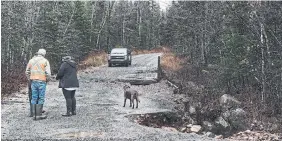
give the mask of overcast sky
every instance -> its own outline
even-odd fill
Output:
[[[164,10],[170,5],[171,1],[172,0],[155,0],[160,4],[160,8],[163,10]]]

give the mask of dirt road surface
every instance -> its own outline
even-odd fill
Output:
[[[172,100],[172,89],[168,87],[164,80],[157,83],[143,86],[139,85],[133,85],[132,87],[141,93],[141,102],[138,109],[130,109],[128,100],[126,107],[123,107],[123,93],[122,86],[126,83],[118,81],[130,75],[139,76],[153,76],[157,68],[157,57],[161,54],[147,54],[145,55],[138,55],[133,57],[132,65],[128,67],[116,66],[118,67],[110,67],[105,66],[89,68],[80,72],[79,73],[80,89],[76,92],[77,106],[77,115],[69,117],[63,117],[60,115],[66,112],[65,100],[61,91],[58,87],[58,82],[48,82],[44,108],[48,113],[48,118],[44,120],[35,121],[31,118],[27,116],[29,106],[27,92],[27,88],[9,97],[2,100],[1,123],[1,139],[35,139],[33,140],[56,139],[83,140],[113,140],[122,141],[129,140],[152,141],[170,141],[215,140],[195,134],[191,134],[169,131],[158,128],[154,128],[143,126],[129,120],[126,116],[133,114],[141,114],[168,111],[174,111]]]

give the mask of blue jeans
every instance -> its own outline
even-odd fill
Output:
[[[46,83],[47,82],[39,81],[32,81],[31,85],[32,93],[32,97],[31,104],[44,104],[45,99]]]

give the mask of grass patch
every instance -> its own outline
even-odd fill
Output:
[[[103,65],[107,63],[107,59],[108,55],[105,51],[93,51],[91,52],[90,52],[84,60],[85,61],[81,61],[78,68],[80,69],[78,70],[82,70],[87,68],[88,67],[95,67]]]
[[[181,65],[187,61],[187,58],[181,58],[177,56],[173,53],[171,52],[167,52],[169,53],[164,53],[164,54],[161,58],[161,67],[166,70],[171,71],[177,71],[183,68],[183,65]]]

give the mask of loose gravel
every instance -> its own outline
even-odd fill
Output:
[[[9,139],[13,140],[18,139],[22,139],[42,140],[46,139],[93,140],[105,140],[124,141],[128,140],[149,141],[170,141],[215,140],[215,139],[202,136],[195,134],[191,134],[176,132],[172,132],[157,128],[146,127],[130,121],[126,116],[133,114],[140,114],[160,112],[171,111],[175,111],[173,100],[172,89],[168,86],[164,80],[154,84],[142,86],[133,85],[132,88],[137,90],[141,95],[140,97],[141,101],[138,109],[130,109],[128,100],[126,107],[123,107],[123,92],[122,87],[125,83],[117,81],[117,78],[123,75],[138,73],[141,69],[143,73],[156,71],[157,56],[161,54],[149,54],[145,55],[138,55],[133,57],[132,66],[126,67],[110,67],[105,66],[89,68],[80,72],[79,73],[80,89],[76,92],[77,106],[77,115],[69,117],[62,117],[61,114],[65,113],[66,107],[64,98],[61,89],[58,88],[58,82],[49,82],[47,86],[46,99],[44,107],[48,114],[48,118],[44,120],[35,121],[28,117],[29,103],[28,104],[27,88],[2,100],[1,129],[1,139]]]

